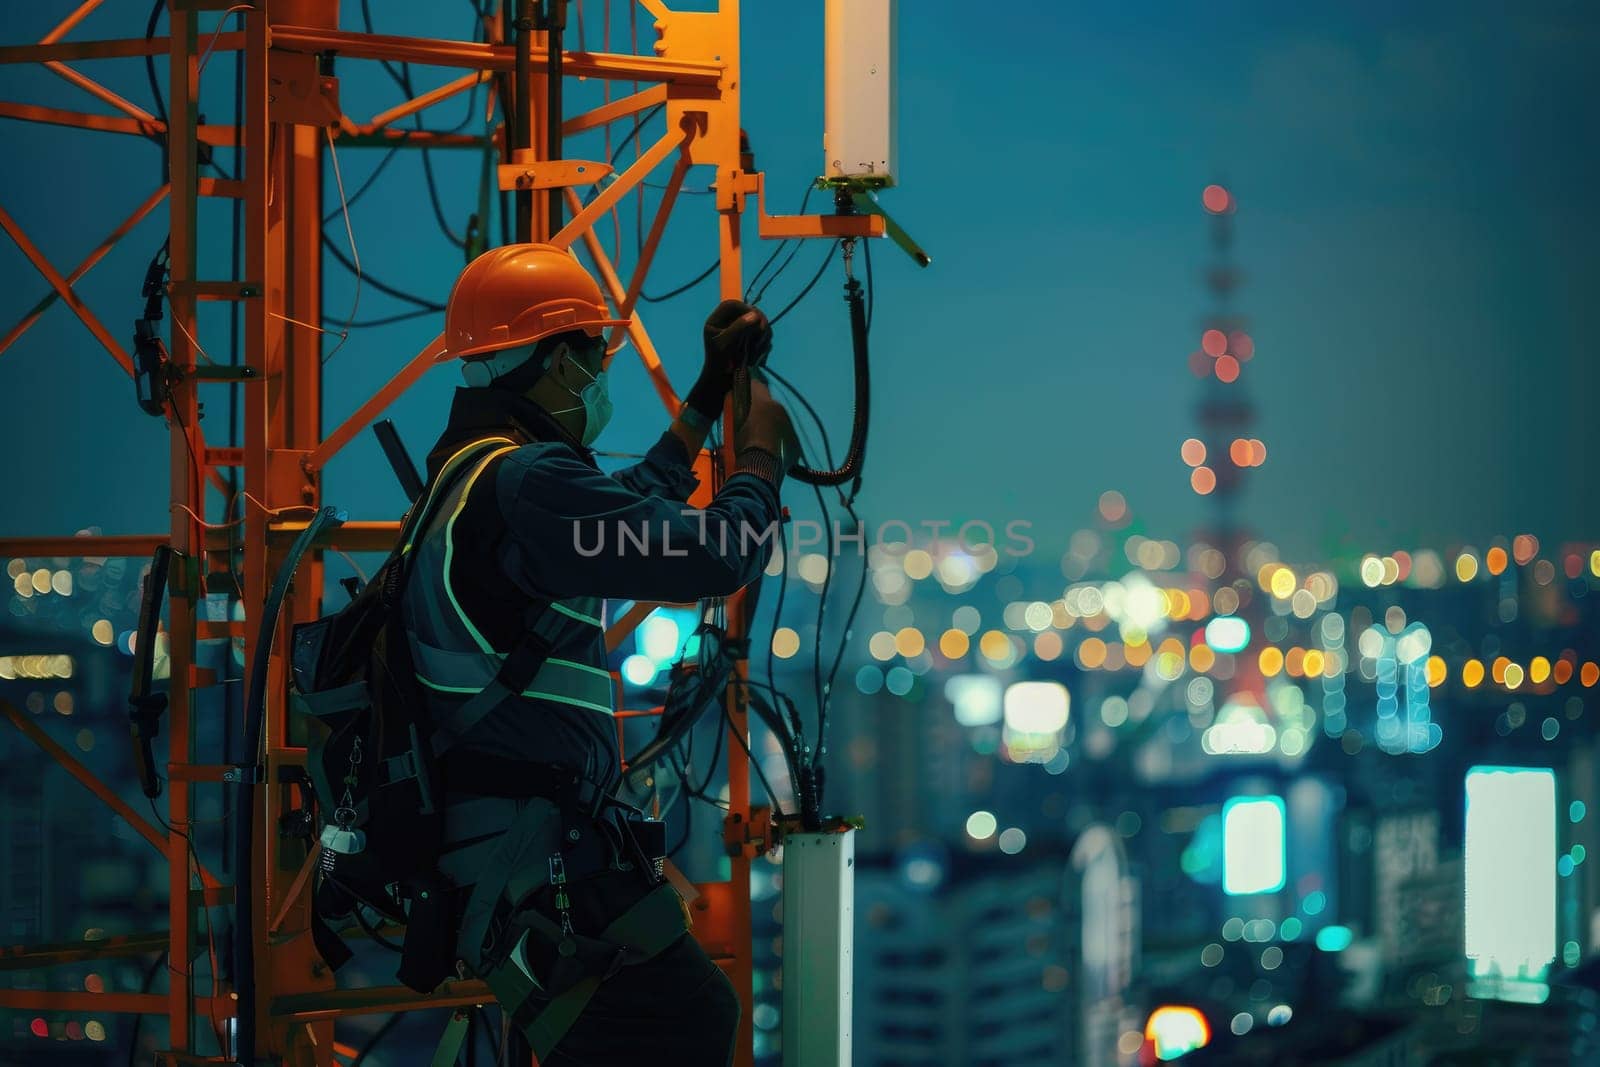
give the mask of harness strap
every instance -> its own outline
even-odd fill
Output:
[[[319,954],[332,971],[336,971],[353,957],[354,952],[326,921],[318,909],[313,908],[310,926],[313,942]]]
[[[499,838],[486,856],[464,912],[457,940],[457,955],[480,974],[492,969],[484,965],[486,954],[500,962],[510,949],[509,945],[486,946],[492,922],[503,898],[520,900],[546,883],[549,876],[546,857],[559,850],[559,836],[562,822],[558,808],[550,800],[532,799]]]
[[[551,610],[548,603],[533,610],[522,637],[509,653],[488,685],[474,694],[434,725],[432,744],[435,755],[442,755],[453,747],[498,705],[524,692],[549,659],[556,639],[565,624],[560,613]]]
[[[478,751],[457,750],[439,760],[439,767],[451,804],[470,803],[479,798],[525,799],[541,797],[591,818],[607,807],[638,810],[611,795],[604,783],[588,777],[572,765],[505,759]]]
[[[430,1062],[430,1067],[455,1067],[461,1049],[469,1032],[471,1017],[469,1009],[458,1009],[453,1012]]]
[[[295,712],[317,718],[322,718],[372,705],[371,695],[364,680],[358,680],[339,687],[311,692],[291,692],[290,700]]]
[[[493,993],[523,1031],[538,1059],[545,1058],[582,1014],[603,981],[625,966],[646,962],[676,942],[688,929],[686,915],[676,891],[668,884],[651,891],[604,929],[597,939],[565,934],[550,919],[528,908],[513,917],[511,931],[536,931],[561,944],[562,958],[587,973],[563,991],[542,1004],[533,981],[508,959],[483,977]]]

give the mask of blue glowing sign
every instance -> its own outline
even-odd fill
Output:
[[[1317,933],[1315,941],[1318,949],[1326,952],[1335,953],[1343,951],[1353,942],[1353,933],[1350,928],[1340,925],[1331,925],[1322,928]]]

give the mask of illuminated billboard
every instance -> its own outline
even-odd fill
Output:
[[[1223,889],[1228,895],[1246,895],[1275,892],[1283,888],[1286,880],[1286,823],[1284,802],[1279,796],[1240,796],[1227,800],[1223,810]]]

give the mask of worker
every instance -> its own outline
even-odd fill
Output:
[[[590,448],[611,418],[605,331],[627,324],[609,316],[598,286],[570,252],[545,244],[517,244],[490,250],[465,267],[448,298],[443,361],[461,360],[467,386],[456,391],[446,428],[427,460],[431,488],[442,495],[417,541],[401,611],[435,739],[445,797],[442,871],[449,884],[458,974],[483,978],[544,1065],[597,1065],[641,1061],[691,1065],[730,1064],[741,1009],[731,983],[688,932],[688,908],[657,870],[662,846],[640,840],[646,825],[611,796],[620,778],[615,706],[602,622],[605,599],[680,602],[731,595],[761,573],[780,521],[779,486],[799,454],[787,413],[758,380],[751,383],[748,410],[734,432],[736,467],[703,512],[684,503],[698,484],[690,465],[723,409],[738,367],[757,364],[771,347],[772,330],[762,312],[733,299],[720,304],[704,323],[704,365],[679,414],[638,464],[610,476],[599,471]]]

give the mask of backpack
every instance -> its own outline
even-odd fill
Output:
[[[406,927],[397,978],[410,988],[427,994],[454,971],[454,937],[450,885],[437,870],[442,834],[442,801],[427,703],[416,677],[400,607],[410,568],[412,543],[423,533],[455,480],[497,442],[477,441],[457,453],[408,512],[395,547],[375,575],[337,612],[292,628],[290,658],[290,709],[306,735],[307,771],[315,801],[315,826],[322,848],[314,900],[313,936],[326,962],[336,970],[353,955],[328,924],[353,917],[374,940],[383,941],[361,908]]]

